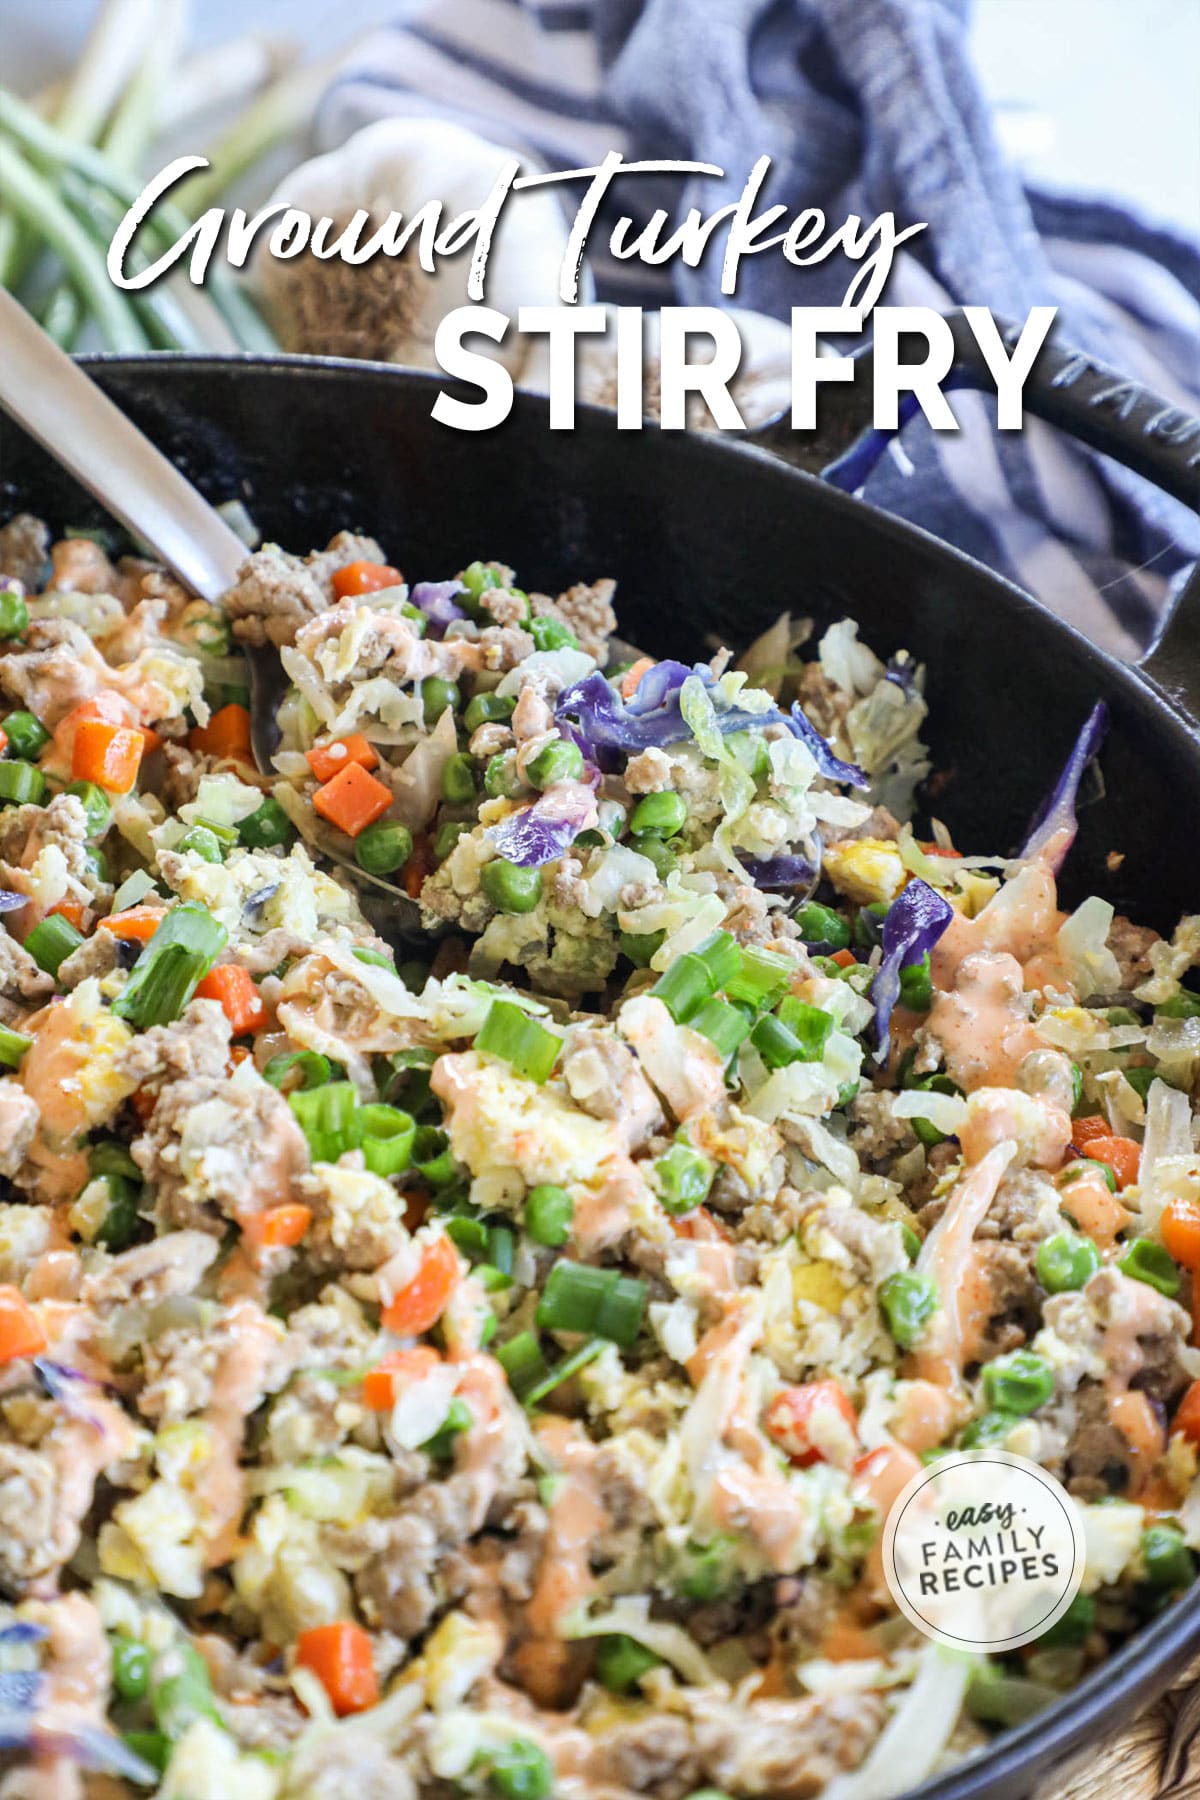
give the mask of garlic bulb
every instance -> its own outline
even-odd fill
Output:
[[[310,251],[283,261],[261,250],[254,259],[254,277],[282,347],[294,351],[386,360],[423,368],[437,368],[433,347],[437,327],[444,314],[469,303],[470,251],[437,259],[434,274],[421,269],[415,240],[397,257],[380,253],[355,266],[336,256],[318,260]],[[280,183],[269,204],[285,204],[344,225],[361,208],[377,227],[394,212],[407,222],[430,201],[442,201],[441,225],[484,204],[503,165],[519,155],[451,122],[397,117],[375,121],[335,150],[300,165]],[[555,305],[569,228],[568,216],[553,190],[543,188],[511,193],[505,202],[487,262],[486,303],[513,317],[522,305]],[[489,351],[517,376],[528,349],[513,328],[503,345]],[[580,298],[590,298],[590,281],[585,274]]]
[[[724,311],[738,327],[744,349],[738,374],[729,384],[729,392],[749,429],[791,408],[791,331],[787,323],[747,308],[725,307]],[[605,334],[581,334],[576,341],[576,400],[615,408],[617,395],[616,307],[605,307],[610,324]],[[659,314],[647,310],[643,323],[643,388],[645,417],[658,417],[660,332]],[[541,393],[548,392],[548,352],[546,338],[529,339],[526,355],[515,378],[522,388]],[[694,429],[713,429],[713,419],[697,395],[688,400],[688,426]],[[711,344],[706,347],[703,337],[697,337],[688,352],[692,361],[711,361]]]

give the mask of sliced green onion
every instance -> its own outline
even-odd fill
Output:
[[[221,1723],[213,1698],[210,1676],[204,1659],[190,1642],[185,1641],[174,1645],[157,1659],[151,1673],[149,1688],[151,1706],[157,1726],[169,1740],[177,1739],[200,1717]]]
[[[708,965],[693,954],[686,954],[677,958],[649,989],[650,994],[662,1000],[676,1023],[686,1023],[713,995],[715,987]]]
[[[139,1029],[169,1023],[177,1018],[229,939],[227,931],[201,904],[185,901],[166,914],[143,952],[126,987],[112,1004],[112,1011]]]
[[[326,1057],[313,1051],[282,1053],[271,1058],[262,1070],[263,1078],[271,1085],[282,1091],[309,1090],[329,1082],[332,1077],[332,1066]]]
[[[83,934],[65,918],[57,914],[51,914],[39,922],[26,937],[24,947],[45,973],[57,978],[59,968],[63,961],[84,942]]]
[[[562,1038],[545,1028],[511,1001],[494,1000],[475,1041],[476,1049],[506,1062],[520,1075],[541,1085],[549,1078],[562,1046]]]
[[[605,1339],[598,1337],[589,1340],[573,1352],[561,1359],[538,1380],[526,1385],[526,1389],[522,1397],[524,1405],[530,1408],[538,1404],[559,1386],[596,1358],[604,1348]]]
[[[253,848],[268,848],[282,846],[290,842],[294,834],[292,823],[278,802],[268,797],[256,811],[240,822],[238,829],[239,840],[243,845]]]
[[[334,1163],[345,1152],[358,1146],[358,1095],[352,1083],[343,1080],[288,1094],[289,1104],[305,1136],[313,1162]]]
[[[661,1203],[666,1211],[673,1215],[681,1215],[691,1211],[706,1199],[716,1173],[710,1160],[687,1143],[676,1143],[653,1164],[653,1181]]]
[[[526,1395],[543,1381],[549,1372],[539,1340],[534,1332],[526,1329],[496,1349],[495,1355],[505,1372],[511,1389],[518,1399],[523,1401]]]
[[[779,1005],[777,1016],[795,1037],[802,1047],[801,1060],[815,1062],[822,1060],[834,1022],[830,1014],[789,994]]]
[[[155,881],[145,869],[139,869],[130,874],[116,890],[112,903],[112,913],[118,913],[136,905],[150,893],[155,890]]]
[[[513,1268],[514,1254],[514,1237],[511,1228],[506,1225],[490,1225],[487,1230],[486,1253],[487,1262],[506,1276],[511,1276]]]
[[[932,1005],[933,994],[930,970],[930,955],[927,951],[919,960],[901,969],[899,975],[901,1004],[913,1011],[928,1012]]]
[[[445,1131],[435,1126],[423,1125],[416,1130],[411,1152],[413,1165],[426,1181],[435,1186],[445,1186],[455,1179],[456,1165]]]
[[[34,761],[50,741],[52,736],[31,712],[20,710],[9,714],[3,721],[3,729],[8,741],[7,750],[11,758],[27,761]]]
[[[548,1247],[561,1247],[569,1238],[573,1221],[574,1205],[570,1195],[564,1188],[551,1184],[539,1184],[528,1193],[525,1204],[525,1229],[535,1242]]]
[[[43,804],[47,787],[46,777],[41,770],[31,763],[23,761],[0,761],[0,804]]]
[[[742,967],[742,950],[730,933],[718,929],[708,936],[690,953],[707,968],[713,991],[724,988],[740,974]]]
[[[399,1173],[409,1166],[417,1128],[415,1121],[409,1113],[390,1105],[375,1103],[362,1107],[360,1112],[361,1146],[366,1168],[377,1175],[388,1177]]]
[[[476,1214],[455,1212],[445,1217],[444,1224],[447,1233],[460,1251],[474,1262],[480,1261],[487,1255],[488,1227],[482,1218]]]
[[[564,1261],[558,1262],[550,1273],[535,1316],[541,1329],[580,1332],[610,1340],[626,1348],[636,1343],[646,1306],[647,1290],[645,1281],[622,1276],[616,1269],[605,1269]]]
[[[713,1043],[723,1060],[727,1060],[737,1049],[751,1030],[750,1020],[736,1007],[717,997],[706,1003],[691,1019],[690,1026]]]
[[[729,999],[758,1007],[769,1007],[775,1004],[786,988],[796,967],[789,959],[774,952],[748,946],[741,951],[741,969],[733,979],[724,982],[724,992]]]
[[[20,637],[27,630],[29,622],[28,607],[23,597],[11,589],[0,589],[0,639]]]
[[[95,1235],[96,1241],[114,1253],[127,1248],[135,1237],[140,1221],[138,1206],[141,1176],[138,1172],[138,1186],[121,1175],[110,1173],[95,1177],[106,1185],[109,1198],[107,1214]]]
[[[11,1069],[17,1069],[32,1043],[32,1038],[0,1025],[0,1066]]]
[[[434,1460],[445,1460],[453,1451],[456,1439],[474,1423],[474,1416],[469,1406],[457,1395],[451,1399],[445,1419],[436,1432],[419,1447]]]
[[[795,915],[795,923],[805,944],[827,943],[836,950],[847,949],[850,943],[850,928],[844,919],[832,909],[818,902],[810,901],[799,908]]]

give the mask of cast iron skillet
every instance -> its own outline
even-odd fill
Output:
[[[1106,698],[1113,720],[1102,757],[1105,799],[1084,810],[1063,883],[1068,902],[1097,891],[1135,918],[1169,931],[1180,914],[1200,907],[1200,578],[1196,577],[1141,667],[1119,665],[1007,582],[941,543],[755,448],[711,436],[616,432],[611,414],[581,407],[572,434],[550,433],[542,401],[521,396],[508,423],[471,437],[433,424],[429,416],[439,378],[372,365],[302,358],[91,358],[94,377],[213,500],[242,497],[265,536],[304,550],[349,525],[373,532],[413,578],[440,578],[479,554],[514,564],[524,584],[553,592],[577,579],[617,576],[622,636],[657,653],[692,659],[709,636],[742,647],[786,607],[823,625],[849,614],[881,655],[908,646],[927,666],[931,742],[940,774],[935,807],[965,851],[1014,847],[1092,704]],[[919,1800],[1016,1800],[1056,1766],[1098,1742],[1176,1676],[1200,1646],[1200,1583],[1055,1707],[920,1791]],[[1105,373],[1048,350],[1027,403],[1191,499],[1200,465],[1200,426]],[[59,525],[97,522],[96,508],[31,441],[8,426],[0,469],[0,515],[24,506]]]

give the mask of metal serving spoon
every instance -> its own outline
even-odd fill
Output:
[[[247,553],[245,544],[204,497],[50,338],[12,296],[0,288],[0,405],[192,592],[215,604],[234,582]],[[347,872],[366,899],[375,901],[367,914],[372,926],[388,939],[434,936],[422,928],[419,908],[400,887],[367,872],[322,839],[320,852]],[[270,758],[279,742],[275,716],[287,684],[276,649],[250,646],[247,651],[251,696],[252,744],[260,771],[272,773]]]

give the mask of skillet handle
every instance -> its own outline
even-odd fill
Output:
[[[1098,361],[1058,344],[1053,332],[1036,359],[1023,391],[1027,411],[1144,477],[1189,507],[1200,507],[1200,420]],[[823,437],[815,444],[792,432],[786,419],[773,421],[748,435],[751,441],[810,470],[814,467],[814,449],[824,454],[823,478],[851,493],[861,487],[896,433],[872,427],[872,351],[868,349],[855,358],[854,382],[831,385],[821,395],[827,407]],[[1191,718],[1200,721],[1200,567],[1163,619],[1139,667]],[[994,381],[962,311],[946,315],[955,340],[955,362],[943,386],[995,391]],[[919,411],[914,396],[905,394],[899,404],[900,429]],[[1017,341],[1019,326],[996,320],[1007,348]]]
[[[1030,413],[1149,480],[1186,505],[1200,506],[1200,420],[1102,363],[1057,342],[1054,330],[1038,354],[1024,388],[1024,405]],[[873,352],[869,347],[854,358],[854,382],[829,386],[821,397],[829,405],[828,431],[839,451],[820,471],[832,484],[851,492],[861,487],[897,432],[871,425]],[[995,392],[995,382],[963,312],[945,314],[954,339],[955,359],[942,387]],[[750,441],[810,468],[813,454],[801,451],[802,440],[782,418],[747,434]],[[899,430],[920,411],[911,392],[899,398]],[[1012,350],[1021,327],[997,318],[996,324],[1006,348]]]

